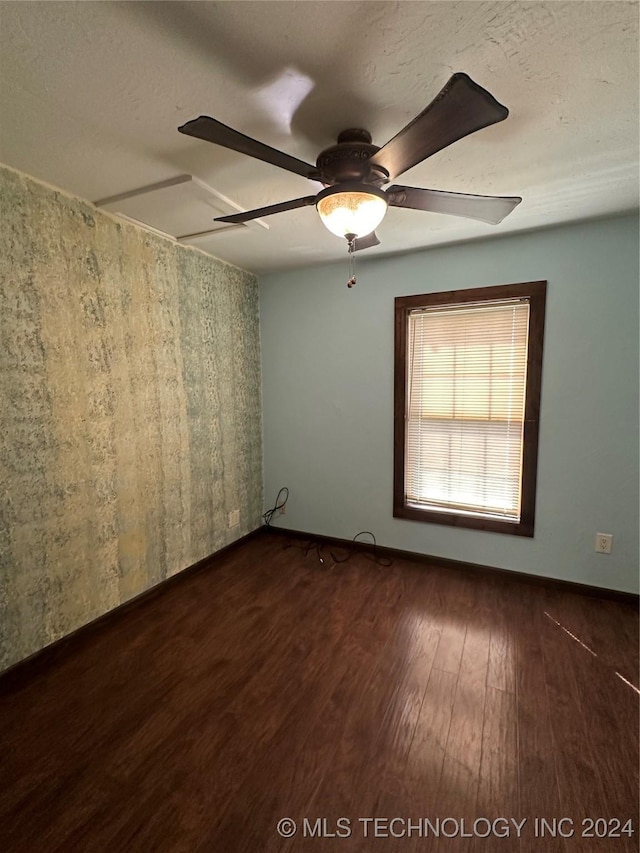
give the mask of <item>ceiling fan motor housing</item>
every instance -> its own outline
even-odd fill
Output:
[[[336,144],[322,151],[317,159],[316,165],[320,175],[320,179],[325,185],[330,186],[347,182],[356,182],[379,186],[389,180],[389,175],[382,167],[369,163],[370,159],[380,148],[372,144],[369,132],[362,129],[348,129],[340,133]]]

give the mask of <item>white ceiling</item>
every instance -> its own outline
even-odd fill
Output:
[[[82,197],[94,201],[189,173],[246,210],[314,193],[313,185],[300,176],[176,132],[179,125],[203,113],[309,163],[347,127],[365,127],[381,146],[430,102],[453,73],[463,70],[511,110],[507,120],[468,136],[402,175],[400,183],[459,192],[523,196],[523,203],[499,226],[417,211],[391,209],[377,232],[383,244],[367,251],[368,257],[622,212],[638,207],[638,3],[619,2],[315,2],[232,2],[0,2],[0,161]],[[198,242],[201,249],[256,273],[343,258],[347,247],[324,229],[312,207],[265,218],[269,228],[238,228]]]

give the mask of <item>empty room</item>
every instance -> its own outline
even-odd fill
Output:
[[[637,853],[639,849],[639,431],[640,317],[638,2],[238,0],[187,2],[0,2],[0,852],[7,853],[288,853],[327,851],[475,853]]]

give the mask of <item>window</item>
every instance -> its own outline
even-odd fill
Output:
[[[530,536],[534,534],[535,493],[546,281],[516,284],[399,298],[395,299],[395,380],[394,517]]]

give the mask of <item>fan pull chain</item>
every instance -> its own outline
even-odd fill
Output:
[[[349,278],[347,284],[348,289],[356,286],[355,263],[355,235],[351,234],[346,235],[348,246],[348,268]]]

